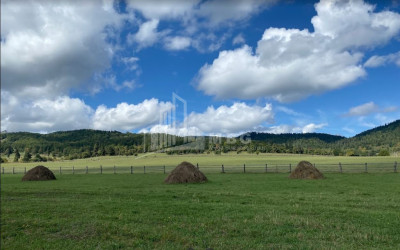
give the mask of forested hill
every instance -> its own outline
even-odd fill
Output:
[[[352,155],[356,156],[377,155],[388,155],[392,153],[400,153],[400,120],[365,131],[351,138],[347,138],[326,134],[311,133],[309,134],[283,134],[279,135],[263,133],[251,133],[252,140],[259,141],[263,143],[281,143],[293,148],[293,153],[303,153],[337,155]]]
[[[321,133],[292,133],[278,134],[262,133],[252,132],[248,135],[252,140],[263,141],[267,141],[273,143],[287,143],[303,139],[318,139],[324,142],[329,143],[335,142],[346,138],[342,136],[340,136]]]
[[[391,134],[399,136],[400,128],[400,120],[398,120],[391,123],[368,130],[361,133],[355,136],[355,138],[358,138],[368,136],[370,135],[375,136],[378,134],[386,134],[391,135]],[[400,137],[396,137],[399,138],[400,138]]]
[[[272,134],[251,132],[250,136],[246,134],[246,138],[251,138],[251,144],[241,144],[239,139],[233,143],[225,138],[217,140],[206,137],[205,149],[187,150],[169,150],[168,153],[225,153],[230,151],[256,153],[287,153],[329,155],[387,155],[400,152],[400,119],[395,122],[366,131],[351,138],[333,135],[317,133],[295,134]],[[14,133],[1,133],[1,150],[2,156],[12,157],[17,152],[22,155],[31,155],[32,160],[36,156],[40,161],[41,157],[71,159],[107,155],[132,155],[143,152],[143,134],[125,133],[114,131],[101,131],[85,129],[83,130],[67,131],[44,134],[22,132]],[[183,142],[183,138],[177,138],[178,145]],[[30,160],[28,156],[25,160]]]
[[[22,132],[12,133],[1,133],[1,152],[8,155],[18,150],[20,152],[28,151],[33,154],[45,154],[57,157],[83,158],[100,155],[133,154],[143,151],[142,147],[143,141],[143,134],[123,133],[115,131],[103,131],[85,129],[81,130],[66,131],[43,134]]]
[[[349,148],[357,148],[360,150],[371,150],[374,148],[385,148],[389,150],[389,151],[398,152],[400,151],[400,120],[398,120],[389,124],[372,129],[361,133],[351,138],[345,139],[347,140],[342,140],[337,143],[338,147]]]

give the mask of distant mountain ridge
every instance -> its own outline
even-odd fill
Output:
[[[241,145],[238,139],[234,145],[225,138],[217,140],[211,140],[209,136],[205,138],[207,147],[202,150],[185,150],[178,153],[194,153],[211,152],[218,153],[232,151],[243,152],[290,153],[326,155],[377,155],[383,152],[385,154],[400,152],[400,119],[391,123],[368,130],[350,138],[322,133],[289,134],[276,134],[253,132],[242,135],[251,139],[250,145]],[[17,150],[21,152],[27,151],[33,154],[44,154],[70,159],[106,155],[131,155],[151,150],[149,146],[143,144],[144,134],[124,133],[116,131],[102,131],[87,129],[69,131],[62,131],[46,134],[31,133],[27,132],[1,133],[1,143],[0,152],[8,156]],[[177,146],[183,143],[183,137],[177,137]]]
[[[257,132],[251,132],[248,136],[253,140],[263,140],[270,141],[276,143],[284,143],[302,139],[318,139],[324,142],[329,143],[335,142],[346,138],[342,136],[333,135],[322,133],[288,133],[276,134]]]

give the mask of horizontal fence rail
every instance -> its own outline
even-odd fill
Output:
[[[176,166],[167,165],[153,166],[104,166],[101,165],[97,166],[78,166],[80,167],[72,166],[48,167],[55,175],[72,174],[169,174]],[[296,168],[297,164],[292,163],[286,164],[271,164],[265,163],[264,165],[260,164],[217,165],[202,165],[196,164],[196,167],[204,173],[290,173]],[[347,163],[325,164],[314,164],[314,166],[323,173],[381,173],[398,172],[398,162],[385,163]],[[1,168],[1,174],[24,174],[34,167],[18,167],[8,166]]]

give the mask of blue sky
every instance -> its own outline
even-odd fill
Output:
[[[197,134],[232,136],[251,131],[275,133],[295,133],[316,132],[352,136],[365,130],[400,119],[400,5],[397,1],[327,0],[317,1],[241,0],[137,1],[86,1],[78,4],[74,1],[1,1],[1,130],[13,131],[48,132],[86,128],[138,132],[165,132],[182,135]],[[173,108],[172,93],[186,100],[188,113],[185,118],[182,113],[183,105],[176,106],[177,119],[175,127],[170,121],[160,121],[160,114],[169,114]]]

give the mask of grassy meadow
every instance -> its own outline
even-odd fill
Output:
[[[326,174],[326,180],[292,180],[287,178],[287,174],[208,174],[209,182],[204,184],[172,185],[163,184],[164,174],[135,175],[123,174],[118,175],[58,175],[56,181],[40,182],[21,182],[22,175],[1,175],[1,249],[114,249],[129,248],[152,249],[252,249],[282,248],[325,249],[329,248],[350,249],[400,249],[400,175],[392,173],[382,174]]]
[[[33,162],[25,163],[20,162],[16,163],[12,162],[13,154],[8,158],[9,162],[2,165],[7,173],[11,173],[13,167],[16,172],[23,173],[25,168],[29,169],[40,164],[45,166],[55,171],[59,171],[59,167],[70,172],[73,167],[83,173],[86,166],[91,169],[96,169],[95,172],[99,172],[100,165],[105,168],[108,172],[112,172],[111,168],[114,166],[122,166],[125,173],[129,172],[129,167],[132,165],[137,173],[141,173],[143,166],[149,167],[147,172],[151,171],[151,167],[158,167],[167,166],[167,172],[171,170],[182,161],[188,161],[194,164],[198,164],[203,171],[212,173],[219,172],[223,163],[228,172],[231,170],[237,172],[241,171],[243,164],[247,164],[249,172],[253,166],[255,172],[262,172],[266,163],[270,166],[270,171],[284,172],[289,171],[288,165],[296,166],[299,161],[306,160],[316,164],[322,171],[329,172],[334,172],[338,171],[338,163],[349,164],[359,164],[359,166],[347,167],[342,168],[345,173],[347,169],[355,170],[351,172],[361,172],[356,169],[363,169],[362,164],[366,163],[371,164],[371,171],[375,167],[385,167],[384,172],[392,172],[395,160],[400,164],[400,156],[382,157],[367,157],[327,156],[302,155],[290,154],[256,154],[240,153],[242,154],[231,153],[219,155],[211,154],[168,155],[161,153],[155,154],[151,153],[137,156],[109,156],[72,160],[64,160],[51,162],[37,163]],[[155,172],[160,172],[161,168],[155,170]]]

